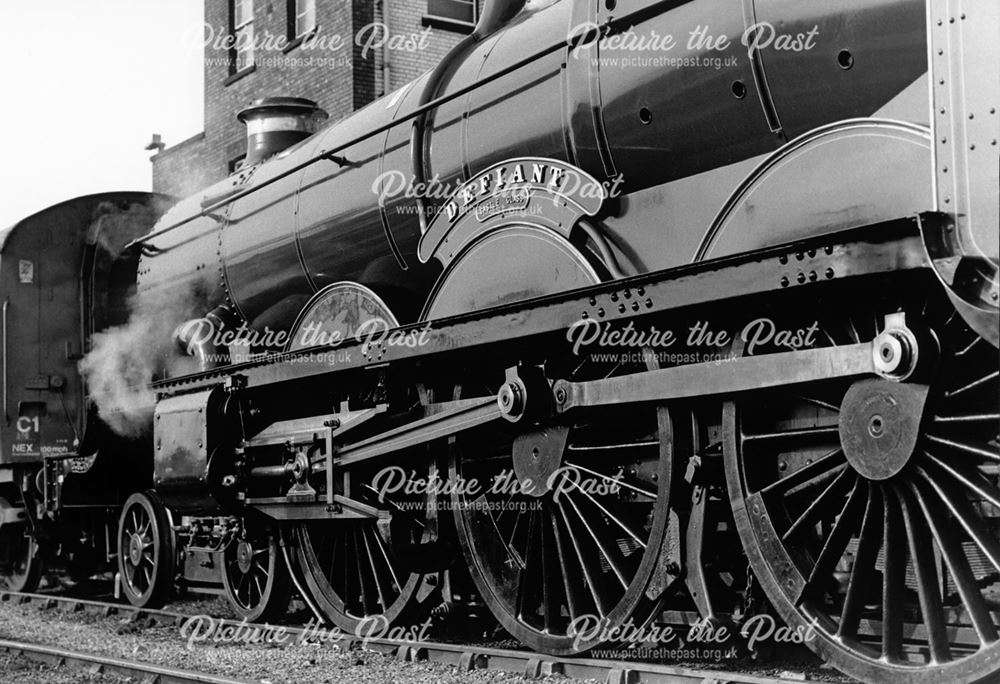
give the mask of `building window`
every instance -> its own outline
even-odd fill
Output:
[[[231,0],[231,16],[233,43],[230,62],[230,73],[237,73],[253,66],[254,18],[253,0]]]
[[[424,18],[423,24],[444,28],[464,31],[473,29],[478,20],[478,0],[427,0],[427,14]]]
[[[288,5],[288,36],[289,40],[294,40],[303,38],[311,33],[316,27],[316,0],[289,0]]]

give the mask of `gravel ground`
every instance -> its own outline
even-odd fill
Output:
[[[0,684],[25,684],[29,683],[64,684],[136,684],[130,680],[111,675],[95,675],[71,668],[55,668],[22,658],[12,656],[6,653],[0,653]]]
[[[0,638],[60,646],[74,650],[154,663],[159,665],[224,675],[269,684],[289,683],[412,684],[439,682],[459,684],[519,684],[539,681],[505,673],[485,670],[461,673],[451,666],[432,663],[401,663],[390,657],[376,653],[356,650],[346,652],[330,645],[279,646],[264,644],[243,645],[198,643],[189,651],[177,628],[135,622],[123,617],[102,618],[84,612],[55,614],[56,608],[41,612],[35,604],[14,605],[0,602]],[[117,684],[113,678],[91,676],[71,670],[40,669],[31,662],[0,658],[0,684],[31,682],[97,682]],[[552,677],[544,680],[553,684],[571,681],[562,677]],[[182,605],[175,608],[189,612],[191,605]]]
[[[356,650],[345,653],[334,645],[301,645],[196,643],[190,651],[178,628],[135,623],[127,617],[100,618],[84,613],[60,614],[57,622],[50,613],[38,611],[37,604],[15,605],[0,602],[0,637],[13,638],[15,634],[39,643],[65,645],[71,648],[124,658],[145,660],[163,665],[214,673],[273,684],[281,682],[350,682],[354,684],[374,684],[380,682],[417,683],[427,681],[490,683],[538,682],[520,676],[484,670],[461,674],[450,666],[432,663],[399,663],[389,656]],[[730,670],[758,676],[780,676],[838,683],[855,681],[824,665],[804,647],[772,660],[757,661],[744,654],[737,658],[674,661],[642,658],[638,660],[709,670]],[[191,596],[175,599],[169,608],[183,614],[234,618],[228,603],[223,597]],[[456,620],[438,626],[430,637],[438,642],[461,643],[476,639],[467,620]],[[522,646],[499,629],[484,631],[478,643],[487,648],[522,650]],[[63,592],[100,600],[112,600],[109,587],[97,583]],[[293,604],[292,611],[283,622],[289,625],[304,625],[311,617],[304,606]],[[64,679],[28,678],[28,681],[110,681],[106,679]],[[572,681],[562,677],[550,677],[546,681],[555,684]],[[600,655],[605,659],[618,659],[608,652]],[[622,651],[621,659],[635,659]],[[15,677],[12,681],[26,681]]]

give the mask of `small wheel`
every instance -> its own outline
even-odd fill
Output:
[[[330,522],[309,522],[298,524],[295,530],[296,558],[312,597],[326,616],[344,631],[354,634],[360,625],[376,619],[386,626],[405,620],[414,607],[423,576],[408,571],[394,556],[392,549],[381,537],[373,520],[346,520]]]
[[[261,621],[271,621],[281,617],[287,610],[291,594],[291,577],[280,551],[278,535],[273,529],[253,530],[249,534],[245,528],[229,544],[224,553],[222,579],[228,601],[239,618],[252,622]]]
[[[932,301],[907,310],[907,325],[928,325],[941,346],[939,366],[924,384],[876,379],[824,381],[747,394],[728,402],[724,410],[725,456],[730,496],[741,537],[755,575],[783,619],[800,634],[814,635],[806,643],[844,672],[865,681],[910,684],[995,681],[1000,667],[1000,467],[997,350],[967,327],[946,302]],[[843,344],[874,339],[881,316],[854,314],[820,330],[826,344]]]
[[[118,565],[124,594],[130,603],[138,607],[158,608],[165,604],[171,592],[175,564],[173,539],[167,511],[156,492],[150,491],[133,493],[123,507],[119,522],[118,545]]]
[[[34,538],[28,534],[25,527],[18,525],[2,536],[0,542],[9,548],[9,562],[0,567],[0,589],[13,592],[33,592],[38,588],[42,573],[42,562],[37,542]]]

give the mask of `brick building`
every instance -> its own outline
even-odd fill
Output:
[[[378,97],[400,87],[433,66],[474,26],[483,0],[205,0],[204,90],[204,132],[160,151],[152,157],[153,191],[184,197],[226,177],[241,161],[246,147],[244,126],[236,119],[236,113],[255,99],[275,95],[311,98],[327,111],[331,120],[339,120]]]

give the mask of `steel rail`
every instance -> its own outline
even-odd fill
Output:
[[[84,670],[90,674],[112,674],[124,677],[137,677],[144,682],[155,682],[159,684],[245,684],[251,681],[160,666],[149,663],[128,660],[31,643],[6,640],[0,640],[0,650],[7,652],[14,656],[20,656],[57,667],[69,666]]]
[[[407,662],[431,662],[455,666],[460,671],[486,670],[507,672],[533,677],[555,674],[578,680],[588,679],[602,681],[606,684],[717,684],[721,682],[732,684],[800,684],[804,681],[819,682],[834,681],[825,679],[805,679],[803,674],[790,672],[784,676],[773,676],[676,665],[666,665],[636,661],[552,656],[525,650],[493,648],[468,644],[377,638],[364,639],[358,636],[345,634],[339,644],[346,650],[362,647]],[[70,611],[99,608],[103,615],[132,614],[135,619],[150,618],[162,624],[180,625],[194,616],[167,610],[153,610],[115,603],[57,595],[0,591],[0,601],[18,604],[40,602],[43,608],[51,608],[61,603]],[[216,621],[219,627],[244,626],[248,629],[263,628],[267,625],[220,618]],[[287,634],[308,639],[316,629],[283,625]],[[230,680],[181,680],[186,681],[234,681]]]

